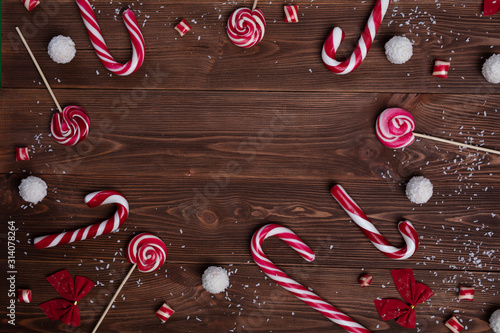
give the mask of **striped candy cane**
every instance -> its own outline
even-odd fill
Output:
[[[372,11],[370,16],[355,49],[349,58],[341,62],[337,61],[335,58],[336,53],[345,36],[345,35],[341,28],[335,27],[324,43],[322,51],[322,59],[326,67],[331,71],[338,74],[346,74],[351,72],[358,67],[365,58],[372,44],[376,34],[384,17],[390,3],[390,0],[378,0]]]
[[[376,248],[390,258],[398,260],[406,259],[410,257],[414,254],[418,247],[419,242],[417,233],[412,224],[407,220],[399,222],[398,228],[403,237],[406,244],[404,247],[398,249],[390,244],[380,233],[360,208],[340,185],[336,185],[330,190],[333,196],[351,218],[361,229]]]
[[[76,0],[84,23],[86,27],[90,39],[95,50],[103,65],[110,71],[115,74],[125,76],[131,74],[140,68],[144,60],[145,50],[145,45],[143,36],[133,13],[130,9],[125,10],[123,14],[123,19],[130,37],[132,45],[132,58],[127,63],[123,64],[116,62],[109,52],[96,19],[92,8],[88,0]]]
[[[267,258],[262,249],[262,244],[264,240],[271,236],[275,236],[283,240],[302,256],[306,260],[310,262],[315,259],[314,253],[298,236],[289,229],[277,224],[270,224],[260,228],[253,236],[251,242],[251,250],[253,259],[262,270],[272,279],[295,296],[322,314],[330,320],[345,329],[346,331],[354,333],[369,333],[370,331],[365,328],[309,290],[291,278],[277,267]]]
[[[129,206],[127,201],[121,193],[111,190],[90,193],[85,197],[85,201],[88,207],[96,207],[105,204],[114,204],[117,206],[117,210],[111,218],[102,222],[91,225],[87,227],[78,229],[73,231],[43,236],[35,238],[34,243],[35,248],[40,249],[71,243],[76,241],[88,239],[105,234],[107,234],[119,228],[124,223],[128,216],[129,212]]]

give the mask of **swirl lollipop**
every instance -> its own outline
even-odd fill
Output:
[[[252,9],[244,8],[240,8],[234,11],[229,18],[227,25],[227,34],[232,43],[243,48],[249,48],[255,45],[261,41],[264,35],[266,27],[265,18],[262,11],[260,9],[256,9],[257,0],[255,0]]]
[[[376,122],[376,134],[379,141],[387,147],[397,149],[407,147],[415,141],[415,137],[427,139],[473,149],[481,151],[500,155],[500,151],[468,144],[453,141],[413,132],[415,128],[415,122],[413,116],[406,110],[399,108],[388,108],[380,114]]]
[[[127,260],[134,265],[132,267],[113,296],[104,312],[99,320],[92,333],[95,333],[124,285],[127,281],[136,267],[142,272],[148,273],[158,269],[162,266],[166,259],[167,251],[165,244],[160,238],[150,233],[141,233],[133,238],[128,245],[127,250]]]
[[[86,138],[89,132],[90,122],[89,118],[83,108],[74,105],[70,105],[62,109],[38,63],[19,28],[17,26],[16,29],[39,73],[58,109],[59,113],[53,115],[51,122],[51,131],[52,135],[57,142],[65,146],[75,145]]]

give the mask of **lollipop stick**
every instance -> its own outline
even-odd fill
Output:
[[[252,7],[252,11],[255,10],[255,9],[257,5],[258,0],[254,0],[253,6]]]
[[[416,137],[428,139],[444,143],[454,144],[453,145],[465,147],[482,151],[486,152],[500,155],[500,151],[498,151],[491,149],[486,148],[468,144],[453,141],[439,138],[431,136],[424,134],[416,133],[412,134]]]
[[[29,46],[22,33],[18,27],[17,27],[15,28],[19,35],[22,41],[31,57],[31,58],[35,65],[42,78],[42,79],[46,86],[49,92],[59,111],[59,112],[63,112],[60,105],[54,94],[39,65]]]
[[[95,333],[99,327],[107,313],[111,307],[120,291],[131,275],[135,268],[136,268],[137,264],[134,264],[120,285],[118,289],[113,296],[104,312],[93,330],[92,333]]]

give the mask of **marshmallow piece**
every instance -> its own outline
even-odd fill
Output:
[[[18,301],[22,303],[30,303],[31,301],[31,290],[27,289],[19,289],[18,292]]]
[[[285,18],[285,22],[288,23],[297,23],[299,22],[298,13],[298,5],[290,5],[288,6],[284,6]]]
[[[29,160],[29,158],[30,160],[28,147],[16,147],[16,161]]]
[[[161,308],[156,312],[156,316],[157,316],[161,319],[162,323],[165,323],[175,311],[165,303],[161,306]]]
[[[448,71],[450,66],[450,62],[442,61],[436,58],[432,75],[436,77],[447,78]]]
[[[454,315],[447,321],[446,321],[445,325],[450,331],[454,333],[458,333],[462,331],[464,328],[464,326],[459,322],[458,318]]]
[[[180,23],[179,23],[173,28],[181,35],[179,36],[184,36],[187,32],[191,30],[191,28],[188,24],[185,19],[182,19]]]

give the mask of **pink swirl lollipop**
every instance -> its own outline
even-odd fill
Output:
[[[245,8],[240,8],[234,11],[229,18],[227,25],[227,34],[232,43],[243,48],[249,48],[255,45],[261,41],[264,35],[266,27],[265,18],[262,11],[259,9],[255,9],[258,0],[255,0],[253,6],[252,10]]]
[[[87,137],[90,127],[90,121],[88,116],[84,109],[75,105],[66,106],[61,114],[61,112],[53,114],[51,124],[51,132],[54,139],[59,143],[63,145],[70,146],[74,145],[85,139]]]
[[[413,132],[415,128],[415,122],[413,116],[406,110],[399,108],[388,108],[380,114],[376,122],[376,134],[379,141],[387,147],[395,149],[407,147],[415,141],[415,137],[432,140],[440,142],[473,149],[494,154],[500,155],[500,151],[491,149],[453,141]]]
[[[96,332],[120,291],[129,278],[136,267],[142,272],[151,272],[161,267],[166,260],[167,250],[163,241],[156,236],[150,233],[141,233],[133,238],[128,245],[127,250],[127,260],[134,265],[132,267],[113,296],[107,307],[92,332],[92,333]]]

